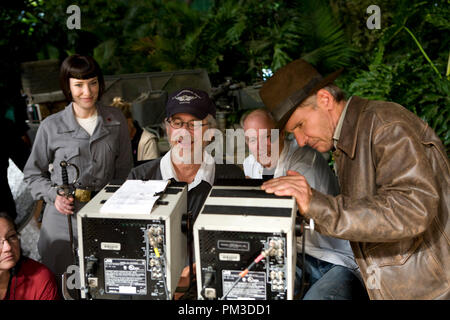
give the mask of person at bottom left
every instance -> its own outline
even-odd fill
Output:
[[[46,266],[30,258],[23,256],[20,247],[20,236],[12,218],[5,212],[0,212],[0,300],[59,300],[59,298],[55,276]]]

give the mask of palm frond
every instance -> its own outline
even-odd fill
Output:
[[[343,27],[334,16],[332,11],[328,3],[322,0],[307,0],[297,2],[299,6],[299,14],[295,20],[298,32],[302,40],[302,48],[303,58],[322,70],[322,72],[330,72],[339,68],[348,66],[352,58],[355,54],[355,50],[352,49],[346,38]]]

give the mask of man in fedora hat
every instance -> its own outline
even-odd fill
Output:
[[[261,187],[267,192],[282,196],[295,196],[301,215],[314,221],[317,230],[323,234],[349,240],[371,299],[450,299],[450,222],[448,217],[450,200],[450,163],[441,141],[427,124],[405,108],[395,103],[380,101],[371,101],[355,96],[345,100],[341,90],[332,83],[339,72],[324,78],[306,61],[299,59],[278,70],[263,86],[260,91],[261,98],[278,122],[277,126],[293,133],[300,146],[308,145],[322,153],[332,149],[341,192],[338,196],[325,195],[311,188],[305,178],[296,172],[290,171],[287,176],[269,180]]]
[[[325,194],[335,195],[339,194],[339,187],[335,176],[329,166],[326,159],[317,151],[307,146],[299,148],[295,140],[285,137],[285,133],[282,129],[277,136],[276,123],[267,109],[256,109],[245,115],[241,122],[245,132],[245,137],[250,153],[243,163],[245,176],[252,179],[262,179],[266,180],[270,178],[284,176],[288,170],[293,170],[304,175],[312,187]],[[368,299],[353,253],[348,240],[339,239],[322,235],[310,228],[303,231],[304,236],[297,237],[296,241],[297,255],[294,297],[305,300],[364,300]]]

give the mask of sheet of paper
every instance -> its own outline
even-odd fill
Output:
[[[165,190],[169,181],[161,180],[150,180],[146,181],[138,180],[127,180],[103,205],[100,209],[100,213],[118,213],[141,214],[150,213],[159,196],[154,196],[154,194]]]

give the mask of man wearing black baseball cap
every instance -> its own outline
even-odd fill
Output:
[[[166,113],[165,126],[171,149],[162,157],[148,162],[133,169],[129,175],[128,179],[151,180],[170,180],[188,183],[188,211],[192,212],[194,220],[196,218],[214,182],[219,179],[245,179],[244,174],[238,166],[229,164],[215,164],[214,158],[204,149],[210,139],[203,139],[208,129],[215,129],[216,106],[205,91],[192,88],[184,88],[171,94],[168,99],[166,106]]]
[[[174,115],[178,113],[187,113],[193,115],[199,119],[203,119],[210,115],[215,118],[216,116],[216,108],[214,102],[211,100],[206,92],[198,89],[186,88],[181,90],[177,91],[171,95],[168,99],[166,107],[166,117],[169,119]]]
[[[155,159],[134,168],[129,174],[128,179],[149,180],[170,180],[174,182],[184,182],[188,184],[188,210],[192,215],[192,226],[215,181],[225,179],[245,179],[244,173],[238,166],[230,164],[215,164],[214,158],[204,149],[210,138],[202,139],[208,129],[215,129],[216,106],[205,91],[192,88],[184,88],[173,93],[169,96],[166,106],[166,115],[165,124],[167,135],[171,148],[162,158]],[[189,280],[189,266],[186,266],[181,275],[178,287],[186,287]],[[175,293],[175,299],[179,299],[179,293]]]

